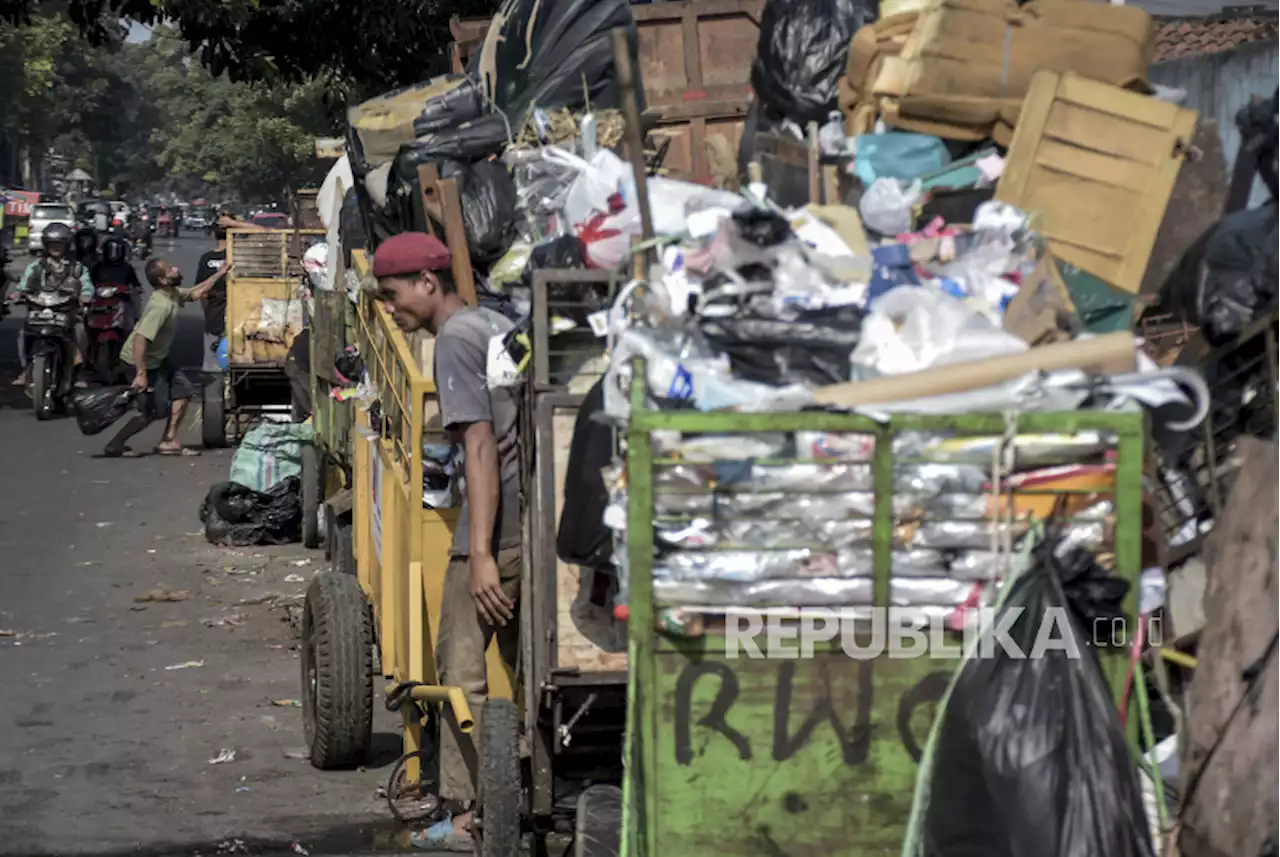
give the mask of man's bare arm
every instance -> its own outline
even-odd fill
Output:
[[[482,421],[469,424],[464,431],[466,491],[470,517],[469,526],[469,544],[471,557],[491,555],[500,495],[499,465],[496,440],[491,422]]]

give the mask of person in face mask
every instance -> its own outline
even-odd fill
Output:
[[[146,276],[153,289],[139,321],[124,343],[121,356],[123,362],[133,367],[135,373],[131,386],[138,397],[139,408],[126,419],[117,433],[107,444],[103,454],[108,457],[132,457],[136,455],[127,445],[127,441],[154,420],[168,416],[163,440],[155,449],[156,454],[172,456],[198,455],[199,451],[182,447],[176,436],[189,400],[196,392],[187,378],[171,361],[170,352],[178,325],[178,312],[185,302],[202,298],[210,291],[217,280],[228,273],[225,262],[214,274],[191,288],[181,288],[182,272],[165,260],[153,259],[146,265]]]

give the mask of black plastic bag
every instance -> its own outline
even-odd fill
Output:
[[[594,283],[552,282],[548,284],[548,300],[554,314],[571,320],[580,325],[585,324],[588,316],[608,306],[607,296]],[[521,280],[523,286],[532,290],[534,273],[539,270],[573,270],[586,268],[581,241],[575,235],[565,235],[534,245]]]
[[[616,27],[626,28],[632,56],[636,56],[637,31],[628,0],[506,0],[495,16],[484,47],[475,54],[469,70],[497,109],[507,116],[514,131],[522,125],[532,109],[583,108],[588,101],[594,109],[620,108],[610,33]],[[486,48],[492,45],[492,66],[485,66]],[[641,90],[641,111],[645,107]]]
[[[1199,322],[1207,340],[1213,345],[1222,345],[1238,336],[1248,325],[1276,308],[1278,291],[1277,276],[1277,204],[1273,204],[1234,213],[1224,217],[1206,244],[1204,262],[1206,273],[1201,277],[1197,302]]]
[[[556,544],[557,555],[562,561],[598,570],[612,568],[613,542],[612,533],[604,522],[604,515],[609,499],[602,472],[612,461],[614,453],[612,427],[594,418],[604,412],[604,379],[600,378],[586,395],[577,413],[567,464],[563,494],[564,502],[559,521]]]
[[[786,218],[776,212],[749,206],[736,210],[731,215],[740,236],[752,244],[762,247],[771,247],[782,243],[793,235],[790,225]]]
[[[458,185],[463,217],[472,264],[487,266],[500,259],[507,253],[516,236],[516,207],[517,197],[515,184],[505,166],[497,161],[487,160],[468,165],[449,160],[441,166],[441,178],[456,178]]]
[[[795,383],[819,386],[851,380],[850,354],[858,343],[863,315],[860,310],[852,306],[801,312],[793,319],[781,319],[748,312],[729,317],[703,317],[700,322],[701,331],[710,345],[729,356],[734,375],[747,380],[780,386]]]
[[[1152,848],[1138,773],[1094,650],[1089,646],[1095,619],[1109,629],[1128,587],[1125,581],[1108,577],[1086,552],[1077,550],[1059,558],[1060,543],[1050,538],[1035,548],[1032,567],[1014,581],[995,618],[1017,617],[1001,626],[1025,657],[1015,657],[999,644],[964,661],[941,711],[932,746],[926,804],[917,818],[915,857],[1152,857]],[[1070,641],[1073,652],[1053,645],[1037,651],[1037,640]],[[1045,628],[1050,609],[1065,619]]]
[[[430,99],[424,103],[422,113],[413,122],[414,135],[419,137],[438,132],[478,118],[483,114],[482,99],[474,81],[465,75],[448,74],[444,76],[448,81],[461,80],[461,85],[440,96]]]
[[[71,397],[71,405],[80,430],[84,435],[95,435],[107,429],[122,417],[130,409],[134,396],[130,388],[125,385],[92,389],[76,390]]]
[[[774,110],[799,123],[812,121],[825,122],[836,106],[836,82],[845,69],[850,41],[858,29],[876,20],[877,4],[868,0],[768,0],[761,16],[757,55],[752,67],[751,82],[755,95]]]
[[[299,477],[289,477],[262,493],[234,482],[216,483],[209,491],[200,509],[200,518],[205,527],[206,539],[213,544],[236,546],[267,545],[293,543],[301,540],[302,510]]]

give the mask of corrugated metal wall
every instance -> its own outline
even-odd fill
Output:
[[[1196,110],[1203,116],[1217,120],[1229,171],[1240,145],[1240,136],[1235,124],[1235,115],[1254,95],[1269,96],[1275,92],[1280,71],[1280,53],[1275,42],[1241,46],[1237,49],[1155,64],[1149,70],[1148,78],[1151,82],[1188,91],[1185,106]],[[1261,182],[1256,182],[1250,205],[1260,203],[1266,194]]]

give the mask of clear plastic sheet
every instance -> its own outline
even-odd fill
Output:
[[[837,606],[871,604],[873,597],[873,580],[867,577],[857,578],[814,577],[803,579],[777,580],[773,579],[750,583],[724,581],[682,581],[666,578],[654,580],[654,599],[660,605],[744,607],[785,606]],[[905,578],[891,582],[890,602],[892,606],[913,607],[933,606],[944,607],[949,612],[968,601],[976,584],[942,578]]]
[[[1098,458],[1114,444],[1110,439],[1095,431],[1086,431],[1075,434],[1019,434],[1014,444],[1016,467],[1022,469],[1081,463]],[[1003,439],[997,436],[977,436],[955,437],[914,435],[911,445],[912,454],[940,462],[954,464],[970,464],[989,467],[996,449]]]
[[[736,460],[713,464],[681,465],[660,465],[655,468],[655,484],[659,489],[681,487],[737,492],[760,491],[871,491],[873,486],[871,467],[865,464],[808,464],[762,465]]]
[[[1016,541],[1026,534],[1032,526],[1030,519],[1006,523],[990,521],[927,521],[920,524],[906,542],[913,548],[944,550],[988,550],[992,547],[993,533],[1002,541],[1007,533],[1011,541]],[[1062,528],[1064,541],[1097,548],[1105,542],[1106,526],[1103,522],[1076,521]]]
[[[683,437],[677,432],[661,431],[651,433],[651,450],[655,458],[680,458],[687,461],[708,463],[721,460],[769,459],[782,457],[789,454],[792,447],[787,435],[780,433],[761,433],[750,435],[700,435]]]
[[[810,431],[795,433],[795,455],[801,459],[811,459],[860,462],[869,462],[875,454],[875,437],[869,434]]]
[[[775,520],[786,519],[799,523],[863,518],[869,520],[874,508],[874,495],[869,492],[852,492],[817,494],[769,493],[662,494],[655,497],[655,513],[660,516],[695,515],[709,516],[719,520],[768,517]],[[914,498],[897,495],[894,499],[895,517],[904,517],[918,512],[919,504]]]
[[[697,518],[693,520],[655,523],[655,538],[662,544],[677,549],[692,549],[710,547],[734,547],[758,549],[769,549],[788,546],[830,549],[870,544],[874,532],[870,519],[856,520],[751,520],[713,521],[706,518]]]

